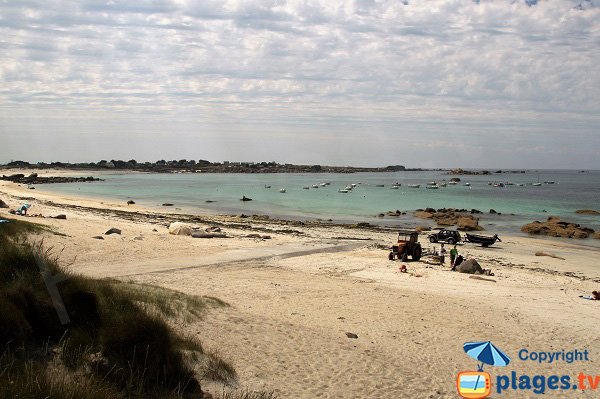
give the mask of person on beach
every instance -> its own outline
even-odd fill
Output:
[[[439,253],[440,264],[443,265],[444,265],[445,261],[445,255],[447,251],[446,250],[443,243],[442,242]]]
[[[579,296],[584,299],[591,300],[600,300],[600,292],[598,291],[594,291],[593,290],[592,295],[588,296],[581,296],[583,295]]]
[[[456,258],[454,263],[452,267],[452,271],[456,271],[456,267],[457,267],[462,263],[464,259],[462,255],[458,255]]]
[[[453,248],[450,251],[450,256],[451,266],[454,267],[454,263],[456,258],[458,254],[457,245],[455,244]]]

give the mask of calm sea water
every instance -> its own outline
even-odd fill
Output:
[[[600,171],[554,171],[529,171],[523,174],[495,174],[488,176],[460,176],[461,182],[456,186],[449,185],[436,190],[424,189],[429,181],[449,181],[452,176],[437,171],[415,172],[335,174],[104,174],[105,182],[45,185],[40,189],[64,194],[97,197],[126,202],[130,199],[147,206],[159,206],[167,201],[189,213],[235,214],[267,214],[271,216],[300,220],[331,219],[335,222],[364,222],[409,227],[425,223],[410,216],[378,218],[378,214],[392,210],[411,211],[420,208],[474,208],[485,212],[480,223],[488,230],[516,232],[522,224],[535,220],[545,220],[550,214],[600,230],[600,217],[575,214],[576,209],[600,209]],[[487,184],[492,181],[515,183],[501,188]],[[353,183],[358,185],[348,194],[337,191]],[[539,188],[531,184],[553,180],[556,184],[543,184]],[[503,215],[489,215],[489,209],[494,209]],[[311,188],[324,182],[330,182],[330,186]],[[421,184],[421,189],[409,188],[408,184]],[[399,189],[390,189],[396,181],[402,185]],[[253,198],[250,202],[239,201],[242,196]],[[286,193],[278,192],[285,187]]]

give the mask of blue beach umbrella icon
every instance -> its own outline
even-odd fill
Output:
[[[478,367],[478,371],[483,371],[483,365],[486,364],[496,366],[505,366],[510,363],[511,359],[499,349],[489,341],[483,342],[468,342],[463,345],[464,350],[467,354],[482,363]]]

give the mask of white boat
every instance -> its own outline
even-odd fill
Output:
[[[347,186],[346,185],[345,190],[351,191],[353,188],[352,186]]]
[[[532,183],[532,186],[534,186],[538,187],[542,185],[542,183],[538,183],[540,182],[536,183]]]
[[[326,183],[321,183],[320,186],[322,187],[326,186]]]
[[[410,185],[406,185],[410,188],[420,188],[420,184],[408,184]]]
[[[393,185],[392,187],[391,185],[391,189],[399,189],[400,186]]]
[[[283,188],[278,191],[281,193],[286,193],[286,189],[284,188]]]
[[[449,182],[448,183],[448,184],[452,185],[456,185],[459,183],[455,181],[451,181]]]
[[[432,186],[437,185],[437,183],[433,181],[430,182],[426,184]]]
[[[313,188],[318,188],[320,187],[316,184],[312,185]]]
[[[544,184],[555,184],[555,182],[553,181],[545,181]]]
[[[446,183],[442,183],[438,186],[442,187],[446,187],[448,185]]]
[[[471,185],[468,181],[467,183],[466,181],[465,186],[471,186]]]
[[[357,186],[357,184],[353,183],[351,185],[353,188]]]
[[[268,188],[267,189],[271,188],[271,185],[265,185],[264,188]]]
[[[346,193],[350,192],[350,190],[344,189],[339,189],[338,192],[342,193]]]
[[[426,188],[429,189],[437,189],[440,187],[436,185],[427,185]]]

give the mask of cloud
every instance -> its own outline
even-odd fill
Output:
[[[577,133],[591,137],[598,132],[600,113],[600,80],[596,71],[599,63],[600,5],[597,0],[571,1],[487,1],[431,0],[426,2],[385,0],[330,1],[278,0],[258,1],[225,0],[185,1],[32,0],[0,3],[0,117],[11,115],[11,124],[1,122],[0,129],[19,129],[18,115],[23,120],[45,109],[66,119],[103,112],[142,115],[149,121],[161,114],[187,121],[187,129],[235,134],[236,126],[254,126],[256,130],[276,126],[282,130],[301,125],[308,136],[325,131],[340,136],[349,125],[360,130],[378,125],[388,139],[419,130],[434,139],[436,126],[459,137],[466,127],[477,126],[483,136],[490,125],[508,131],[516,125],[523,134],[541,135],[559,126],[567,135],[573,123],[583,123]],[[65,137],[76,132],[61,131]],[[123,123],[122,132],[132,125]],[[9,144],[0,138],[6,149]]]

